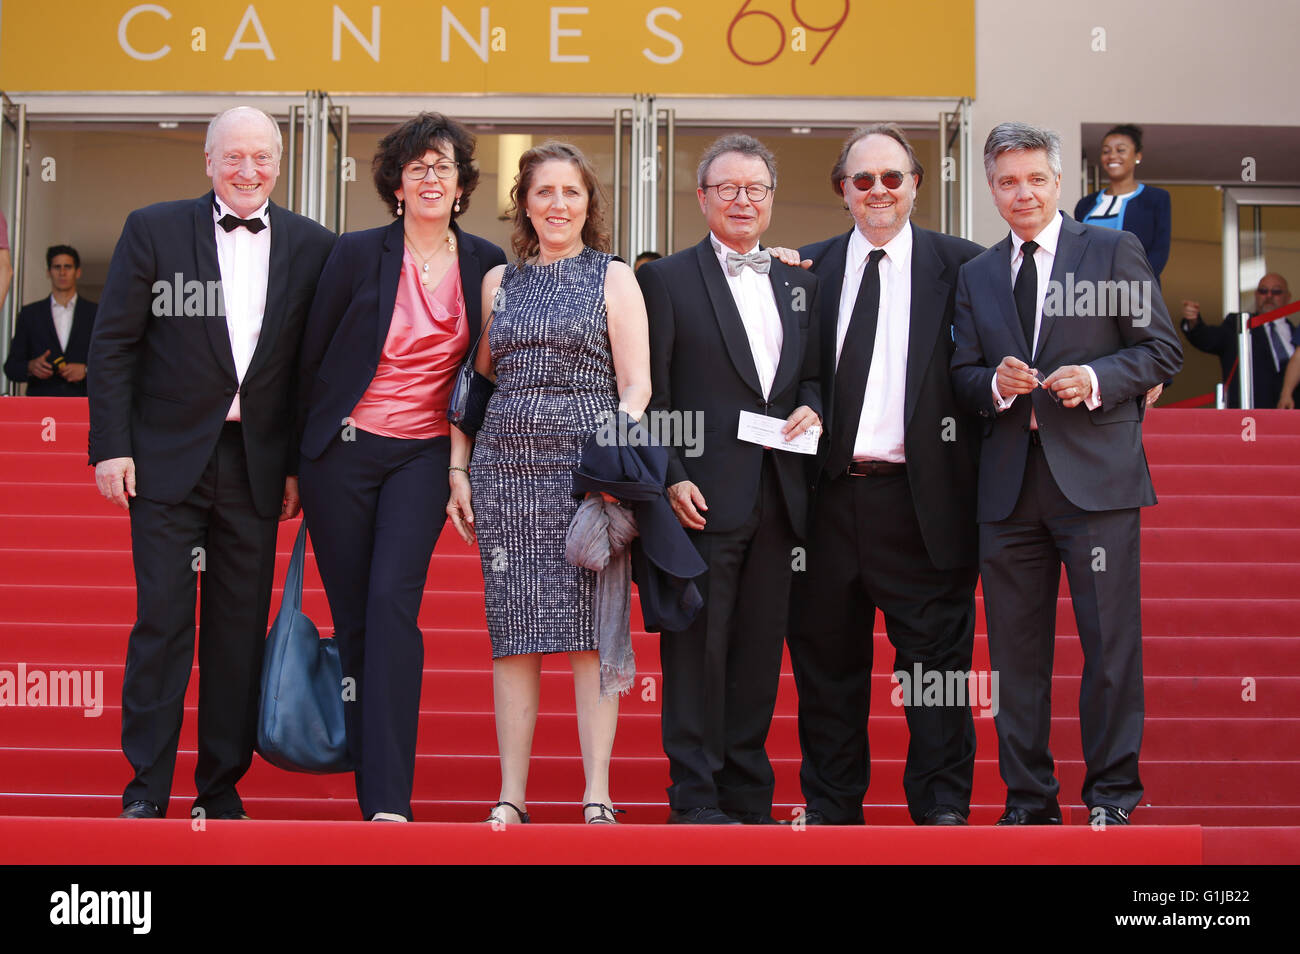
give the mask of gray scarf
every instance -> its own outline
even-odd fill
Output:
[[[629,625],[631,578],[630,544],[638,533],[633,511],[618,504],[607,501],[599,494],[591,494],[583,501],[570,524],[566,537],[566,559],[571,564],[596,571],[595,627],[600,660],[600,697],[616,696],[630,690],[636,672]]]

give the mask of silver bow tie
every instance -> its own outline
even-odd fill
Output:
[[[769,274],[771,263],[771,256],[769,250],[762,249],[746,254],[739,254],[729,250],[726,257],[726,266],[728,275],[733,277],[739,275],[742,269],[747,266],[751,268],[758,274]]]

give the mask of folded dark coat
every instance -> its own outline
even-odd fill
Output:
[[[664,488],[668,457],[665,448],[652,444],[647,430],[621,411],[588,438],[574,476],[574,494],[579,496],[589,492],[605,492],[631,506],[640,532],[632,547],[632,573],[639,590],[642,613],[647,632],[686,630],[704,603],[694,580],[708,569],[675,515]]]

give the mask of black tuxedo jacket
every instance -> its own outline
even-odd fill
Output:
[[[1031,357],[1012,295],[1011,269],[1012,243],[1009,235],[960,269],[954,319],[956,348],[951,367],[958,401],[987,420],[980,461],[978,516],[980,523],[1006,519],[1017,503],[1028,452],[1031,407],[1036,412],[1045,458],[1060,490],[1073,505],[1087,511],[1136,508],[1156,503],[1142,442],[1141,428],[1146,390],[1176,375],[1182,364],[1182,349],[1140,241],[1131,233],[1083,225],[1064,215],[1051,277],[1058,287],[1076,287],[1108,280],[1148,282],[1149,314],[1049,315],[1045,304],[1037,354]],[[1019,396],[1005,412],[997,412],[991,386],[997,366],[1006,355],[1016,356],[1047,376],[1063,365],[1090,365],[1097,378],[1102,403],[1096,410],[1058,405],[1044,388]]]
[[[200,198],[161,203],[131,212],[113,255],[92,338],[89,367],[90,463],[130,455],[135,461],[138,494],[168,505],[182,501],[197,483],[212,454],[237,387],[254,506],[261,517],[275,517],[280,511],[286,474],[296,474],[297,457],[294,439],[297,354],[319,274],[334,242],[334,234],[309,219],[270,203],[271,243],[265,309],[258,343],[241,386],[238,381],[224,311],[209,307],[207,288],[218,287],[221,279],[214,233],[212,192]],[[176,286],[196,281],[193,315],[176,315]]]
[[[958,269],[984,249],[973,242],[908,225],[912,230],[911,305],[904,406],[904,446],[909,484],[927,552],[937,569],[972,566],[977,561],[976,482],[980,436],[979,420],[958,406],[953,392],[949,367],[954,348],[952,325]],[[811,270],[821,278],[820,310],[821,392],[826,405],[825,426],[816,466],[819,470],[828,450],[832,420],[845,410],[834,406],[837,324],[850,232],[800,249],[801,258],[813,260]],[[859,407],[847,410],[856,418],[862,411]]]
[[[6,375],[14,382],[27,381],[27,396],[59,396],[84,397],[87,393],[86,381],[68,382],[56,373],[49,379],[28,378],[27,362],[48,350],[52,359],[62,354],[68,363],[87,363],[91,337],[97,309],[96,303],[78,295],[74,308],[72,325],[66,351],[61,347],[53,321],[51,301],[48,296],[23,307],[17,318],[14,338],[4,368]]]
[[[702,422],[702,454],[688,457],[689,447],[669,446],[667,485],[690,479],[698,486],[708,505],[704,532],[718,533],[734,530],[750,516],[756,504],[764,449],[736,438],[741,409],[784,419],[802,404],[822,415],[817,336],[818,279],[802,269],[786,266],[773,258],[769,275],[783,328],[783,344],[769,399],[764,399],[745,328],[708,235],[698,245],[643,266],[636,274],[645,299],[649,319],[652,383],[651,412],[697,414]],[[784,499],[794,531],[802,538],[806,529],[807,487],[802,455],[773,451]]]
[[[342,235],[323,270],[304,336],[299,374],[302,417],[299,444],[302,454],[313,461],[322,453],[374,379],[391,323],[404,253],[403,221],[399,218],[389,225]],[[482,325],[481,288],[484,273],[507,260],[502,250],[492,242],[461,231],[454,223],[471,349],[477,341]]]

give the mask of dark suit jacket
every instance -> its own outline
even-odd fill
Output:
[[[1077,289],[1085,282],[1148,280],[1150,312],[1147,319],[1114,313],[1095,317],[1048,316],[1045,304],[1037,355],[1031,358],[1012,295],[1010,235],[960,268],[954,322],[956,349],[951,365],[958,402],[987,419],[979,469],[978,520],[985,523],[1005,519],[1017,503],[1028,453],[1031,406],[1036,413],[1045,456],[1058,487],[1074,506],[1089,511],[1135,508],[1156,503],[1140,435],[1145,391],[1175,374],[1182,367],[1181,347],[1140,242],[1131,233],[1082,225],[1064,216],[1051,279],[1064,287],[1070,274]],[[1057,404],[1042,387],[1019,397],[1002,414],[997,412],[991,386],[997,365],[1008,355],[1020,358],[1046,375],[1065,365],[1090,365],[1097,377],[1102,404],[1095,410]]]
[[[320,456],[374,379],[391,323],[404,252],[403,221],[399,218],[387,226],[342,235],[323,270],[304,336],[299,373],[303,417],[299,426],[299,446],[303,455],[313,460]],[[482,324],[481,287],[483,274],[506,261],[503,251],[491,242],[461,231],[453,224],[458,246],[459,267],[469,326],[470,348],[477,342]]]
[[[1169,259],[1171,236],[1171,200],[1167,190],[1144,184],[1141,192],[1128,201],[1124,211],[1123,229],[1134,234],[1139,238],[1155,276],[1158,280]],[[1095,191],[1081,199],[1076,206],[1074,218],[1081,223],[1096,203],[1100,191]]]
[[[976,243],[912,226],[913,241],[911,269],[911,307],[904,409],[904,446],[909,484],[927,551],[937,569],[971,566],[977,561],[977,525],[975,521],[975,489],[981,424],[955,402],[949,368],[954,348],[952,322],[958,268],[984,250]],[[821,390],[826,407],[825,429],[818,459],[819,465],[827,452],[832,419],[842,410],[834,406],[838,312],[850,232],[800,249],[801,258],[813,260],[812,271],[821,278],[820,310]],[[849,413],[861,414],[860,406]]]
[[[87,393],[86,381],[68,382],[56,373],[49,379],[28,378],[27,362],[48,350],[52,359],[62,353],[68,363],[87,363],[92,330],[97,310],[97,303],[78,295],[74,308],[72,325],[66,351],[61,348],[53,321],[51,301],[48,296],[23,307],[17,318],[14,338],[4,368],[6,375],[14,382],[27,381],[27,396],[58,396],[85,397]]]
[[[178,503],[195,487],[212,454],[237,387],[240,395],[242,427],[254,506],[261,517],[275,517],[280,511],[286,474],[296,474],[297,456],[293,443],[298,350],[319,274],[336,236],[312,220],[270,204],[271,240],[266,301],[259,340],[241,386],[237,377],[225,316],[205,307],[201,316],[166,317],[176,282],[220,283],[213,219],[213,193],[197,199],[158,203],[130,213],[113,256],[92,337],[89,367],[90,463],[128,455],[135,459],[138,494],[165,504]]]
[[[1237,325],[1226,318],[1220,325],[1208,325],[1203,318],[1193,327],[1184,319],[1182,328],[1190,344],[1201,351],[1217,355],[1220,361],[1222,377],[1225,382],[1233,375],[1226,390],[1228,407],[1240,408],[1239,380],[1233,370],[1239,353]],[[1287,364],[1283,362],[1276,369],[1266,326],[1260,326],[1251,330],[1253,404],[1255,408],[1275,408],[1279,399]],[[1294,342],[1300,333],[1289,326],[1280,332],[1284,337],[1289,333]],[[1296,387],[1295,395],[1300,396],[1300,387]]]
[[[741,409],[784,419],[803,404],[822,415],[816,322],[812,320],[818,305],[818,278],[801,269],[787,266],[773,259],[769,275],[783,327],[783,344],[769,399],[763,396],[747,336],[722,268],[707,235],[697,246],[642,266],[636,275],[645,299],[649,320],[652,384],[651,412],[697,413],[702,416],[703,446],[700,456],[686,456],[683,448],[669,447],[668,486],[689,479],[698,486],[709,506],[704,532],[725,532],[736,529],[751,515],[756,504],[764,449],[736,438]],[[801,455],[773,451],[782,490],[794,531],[802,538],[806,529],[807,487]]]

